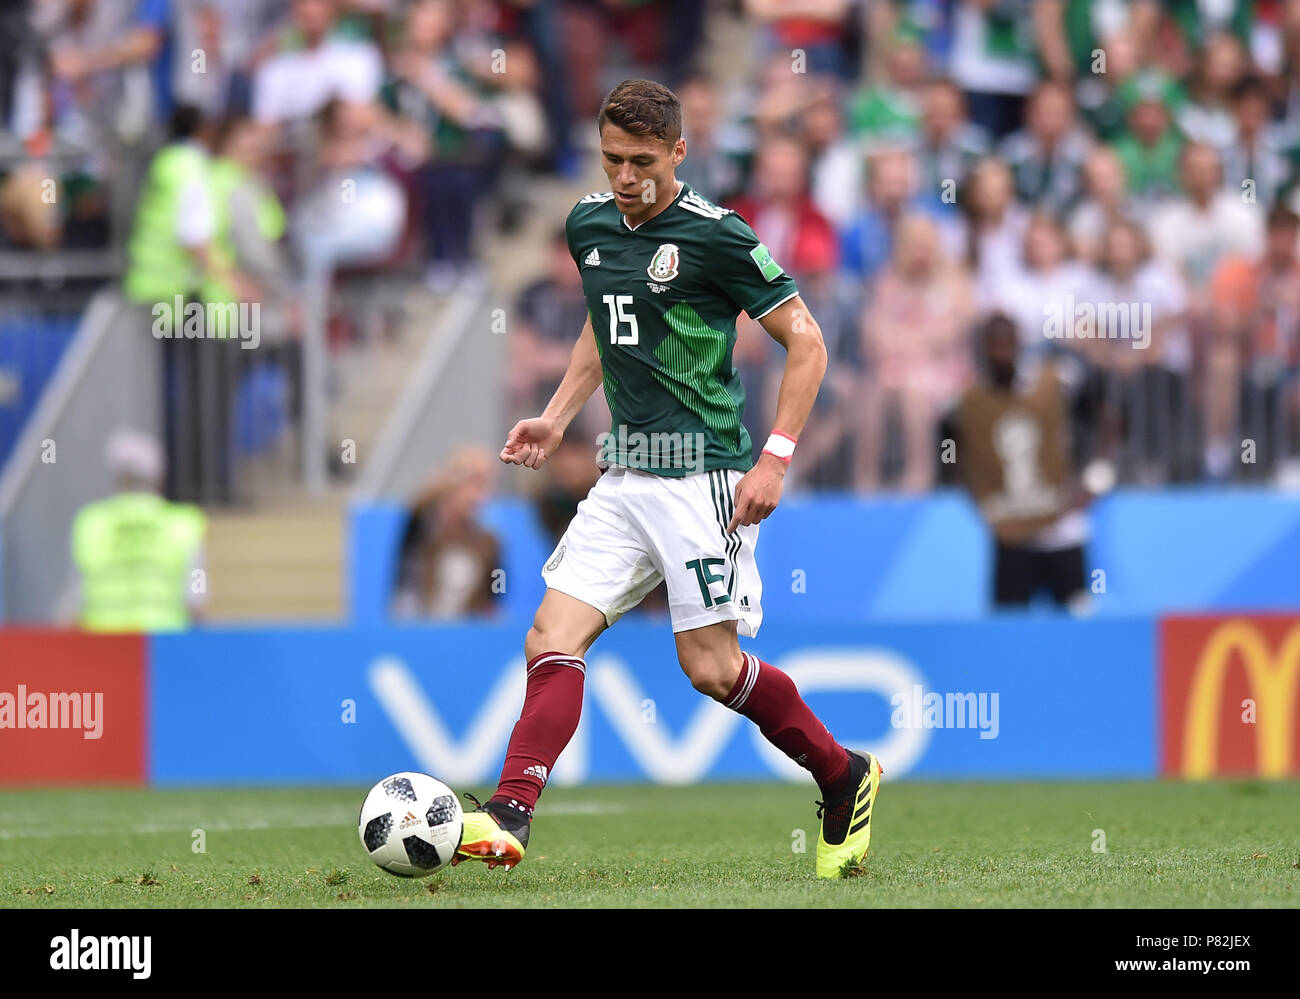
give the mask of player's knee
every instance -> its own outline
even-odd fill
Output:
[[[537,656],[547,652],[556,652],[580,657],[584,656],[590,643],[548,621],[538,618],[529,629],[525,637],[525,652],[527,659],[531,660]]]
[[[681,666],[695,689],[701,693],[720,701],[725,700],[733,687],[736,677],[735,672],[729,663],[710,659],[692,659],[680,661]]]
[[[526,657],[530,661],[537,656],[547,651],[566,651],[555,647],[552,631],[539,622],[534,622],[527,632],[524,643]]]

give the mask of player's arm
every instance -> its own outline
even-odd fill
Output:
[[[802,432],[810,414],[827,367],[827,354],[821,330],[800,296],[796,295],[763,316],[759,321],[769,335],[786,350],[786,360],[779,391],[773,436],[779,440],[781,453],[765,448],[756,463],[737,485],[734,513],[728,526],[728,533],[740,526],[758,523],[769,515],[778,505],[793,443]]]
[[[540,468],[549,455],[553,454],[568,426],[583,407],[602,380],[602,369],[591,320],[589,315],[571,353],[569,364],[561,383],[541,416],[520,421],[511,431],[499,457],[505,463],[521,464],[534,469]]]
[[[770,336],[786,350],[787,356],[778,398],[774,429],[797,438],[803,430],[813,406],[827,367],[827,354],[821,329],[800,297],[796,295],[758,321]]]
[[[559,387],[544,411],[543,418],[554,420],[562,434],[602,382],[602,369],[590,315],[587,319],[571,353],[569,365]]]

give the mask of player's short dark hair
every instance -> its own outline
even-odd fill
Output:
[[[682,134],[682,115],[680,101],[670,89],[654,81],[642,79],[629,79],[622,82],[612,89],[602,103],[597,121],[598,128],[601,132],[607,122],[634,135],[652,137],[670,144],[675,144]]]

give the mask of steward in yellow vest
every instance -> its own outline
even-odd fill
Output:
[[[110,444],[110,459],[118,473],[119,491],[109,498],[86,505],[76,516],[72,532],[72,554],[81,576],[82,609],[79,623],[87,630],[101,632],[146,632],[182,630],[189,625],[196,594],[207,592],[205,580],[192,578],[201,562],[206,521],[203,512],[194,505],[171,503],[155,492],[162,470],[160,449],[151,439],[132,433],[118,433]]]
[[[128,263],[123,285],[129,300],[142,304],[171,304],[177,295],[187,298],[195,294],[200,286],[202,259],[211,236],[212,212],[210,203],[209,156],[199,137],[203,122],[196,108],[179,107],[172,116],[171,141],[153,156],[140,195],[128,244]]]

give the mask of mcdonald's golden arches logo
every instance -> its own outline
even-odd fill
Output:
[[[1300,774],[1297,758],[1297,734],[1300,730],[1300,618],[1291,614],[1223,617],[1172,617],[1161,620],[1160,668],[1162,725],[1162,769],[1165,774],[1197,778],[1249,774],[1275,779]]]

